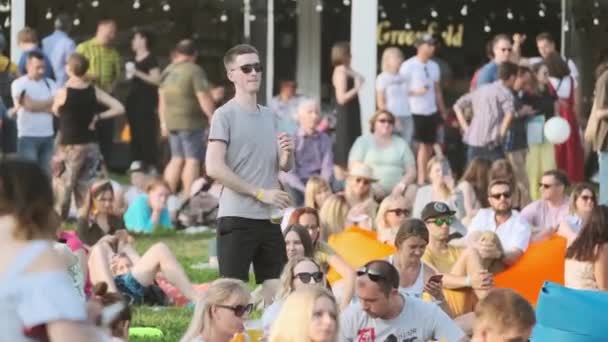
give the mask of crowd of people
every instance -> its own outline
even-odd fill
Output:
[[[583,136],[600,155],[600,188],[585,182],[576,67],[557,53],[551,35],[542,33],[536,39],[541,59],[520,56],[524,35],[498,35],[488,44],[490,61],[475,74],[469,92],[457,100],[450,111],[443,100],[440,67],[434,60],[435,37],[423,34],[416,42],[417,53],[406,61],[400,49],[386,48],[375,87],[378,108],[369,121],[369,132],[362,132],[358,94],[366,80],[352,68],[349,43],[337,43],[331,51],[333,97],[331,119],[322,116],[318,99],[298,95],[294,81],[284,82],[268,108],[257,103],[263,70],[258,50],[242,43],[228,50],[223,59],[227,77],[234,87],[234,97],[224,103],[215,97],[203,69],[195,63],[197,52],[192,40],[179,41],[163,71],[149,49],[154,39],[147,31],[135,30],[132,42],[135,61],[125,64],[125,75],[131,86],[125,105],[111,95],[124,73],[119,53],[110,46],[117,30],[114,20],[100,21],[95,37],[76,46],[69,36],[68,20],[60,15],[55,22],[56,31],[39,46],[36,31],[26,27],[17,37],[24,53],[17,68],[4,70],[22,75],[12,82],[3,123],[16,116],[16,157],[0,162],[0,275],[0,309],[8,319],[5,330],[12,342],[44,338],[54,341],[128,341],[131,304],[179,304],[193,307],[192,320],[181,341],[227,342],[244,331],[248,316],[256,308],[262,310],[263,337],[270,341],[528,341],[536,320],[532,305],[512,290],[494,288],[494,276],[518,263],[531,245],[558,236],[566,238],[565,285],[577,289],[608,290],[608,195],[606,155],[608,67],[599,67],[594,106]],[[203,288],[192,282],[168,246],[161,241],[140,254],[133,248],[136,235],[174,227],[184,203],[203,192],[216,199],[216,256],[221,278]],[[126,114],[131,130],[134,161],[129,170],[131,184],[127,188],[109,178],[106,162],[112,154],[113,118]],[[354,265],[332,246],[332,239],[353,227],[366,232],[379,243],[394,248],[394,255]],[[438,141],[438,128],[453,115],[467,147],[467,169],[458,179]],[[544,122],[554,116],[565,118],[572,132],[564,144],[555,145],[528,131],[531,119]],[[160,178],[159,136],[168,137],[171,157]],[[252,265],[258,289],[251,292],[247,286]],[[63,222],[75,221],[75,231],[62,230]],[[211,186],[220,185],[222,194],[212,194]]]

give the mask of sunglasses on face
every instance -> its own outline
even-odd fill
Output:
[[[491,194],[490,197],[495,199],[498,200],[502,197],[505,197],[503,198],[507,199],[511,198],[512,194],[509,192],[505,192],[503,193]]]
[[[512,50],[512,48],[501,48],[501,51],[504,52],[511,52]]]
[[[383,124],[388,123],[392,125],[394,124],[394,121],[389,119],[379,119],[376,121]]]
[[[404,208],[395,208],[397,209],[393,209],[387,210],[387,213],[391,213],[391,212],[398,216],[408,216],[409,214],[409,210]]]
[[[320,283],[323,279],[323,273],[321,272],[302,272],[300,273],[295,274],[295,277],[299,279],[302,283],[307,284],[309,284],[313,279],[316,283]]]
[[[371,269],[367,267],[361,267],[363,268],[358,269],[356,273],[359,277],[366,275],[374,282],[385,279],[385,276],[378,271]]]
[[[445,224],[450,225],[454,222],[454,218],[452,217],[447,217],[443,218],[437,218],[429,220],[427,220],[427,223],[433,223],[437,225],[438,226],[442,226]]]
[[[242,305],[234,305],[236,306],[222,305],[218,304],[214,306],[216,306],[221,308],[228,309],[234,312],[235,316],[240,317],[241,317],[245,314],[247,314],[251,313],[253,308],[253,304],[249,303],[250,304]]]
[[[249,74],[250,73],[254,70],[258,73],[262,72],[263,70],[263,68],[261,64],[259,63],[255,63],[251,64],[246,64],[239,66],[240,70],[245,74]]]
[[[361,183],[365,185],[369,185],[371,182],[370,180],[363,178],[356,178],[356,182],[359,183]]]
[[[578,197],[581,199],[583,199],[581,200],[588,202],[586,201],[591,201],[595,202],[595,197],[593,196],[586,195],[582,195]]]

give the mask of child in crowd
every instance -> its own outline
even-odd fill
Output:
[[[129,231],[143,233],[150,233],[158,227],[168,229],[172,229],[172,223],[167,204],[168,197],[170,196],[170,189],[167,183],[159,178],[150,182],[146,188],[146,193],[139,196],[135,200],[128,208],[124,216],[125,225]]]
[[[127,189],[124,196],[127,206],[129,206],[141,195],[145,194],[147,192],[145,191],[147,176],[143,163],[140,161],[133,161],[130,166],[129,171],[130,181],[131,185]]]

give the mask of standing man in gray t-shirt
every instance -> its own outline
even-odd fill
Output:
[[[291,204],[288,194],[280,189],[278,174],[280,170],[289,171],[293,165],[293,142],[288,134],[278,132],[275,116],[269,109],[257,104],[257,95],[260,85],[262,68],[257,50],[249,45],[242,44],[229,49],[224,58],[228,79],[235,85],[235,97],[216,110],[211,121],[206,167],[209,176],[220,182],[224,187],[220,196],[217,235],[219,270],[221,276],[248,281],[249,266],[253,262],[256,282],[264,284],[264,299],[271,299],[273,287],[277,282],[268,282],[278,279],[287,258],[284,241],[279,224],[275,224],[270,221],[272,211],[287,208]]]

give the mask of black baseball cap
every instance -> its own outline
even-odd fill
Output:
[[[451,210],[448,205],[442,202],[429,202],[423,209],[421,213],[421,218],[424,222],[429,219],[444,216],[451,216],[455,214],[455,211]]]

